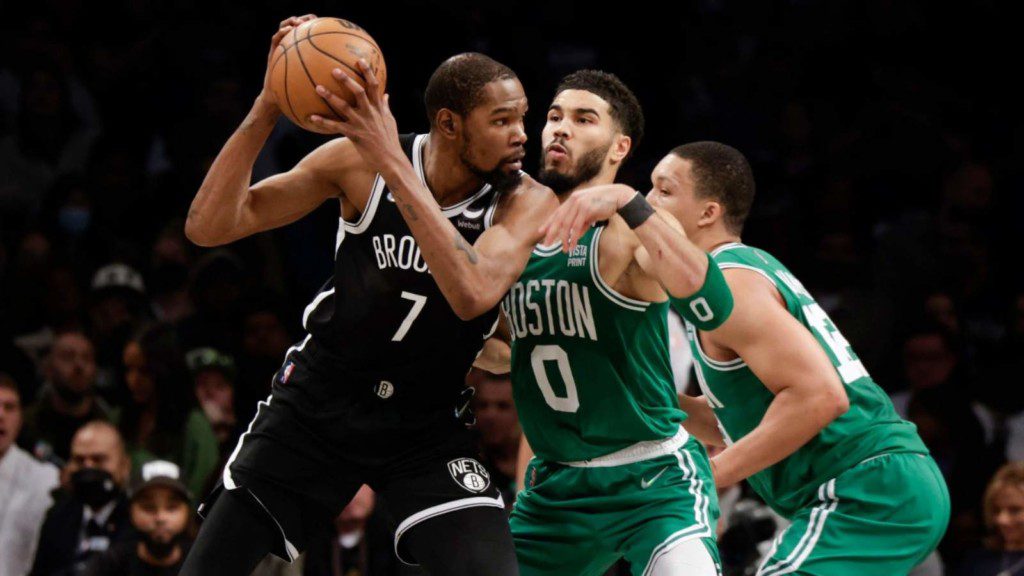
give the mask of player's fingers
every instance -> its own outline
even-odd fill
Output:
[[[314,14],[310,13],[297,18],[303,22],[315,19],[318,17]]]
[[[368,62],[364,59],[360,58],[357,64],[359,68],[362,72],[367,86],[366,90],[370,99],[376,101],[379,97],[379,80]]]
[[[293,26],[286,26],[281,28],[273,35],[272,40],[272,46],[276,47],[284,37],[286,35],[293,30]]]
[[[335,94],[322,85],[316,85],[316,91],[325,101],[335,114],[341,118],[346,120],[350,117],[351,107],[346,101]]]
[[[591,217],[585,209],[578,210],[578,212],[570,227],[568,246],[567,251],[574,249],[590,223]]]
[[[323,128],[332,133],[346,135],[347,127],[344,122],[325,118],[319,115],[311,115],[309,118],[310,121],[320,127]]]
[[[549,245],[556,242],[559,237],[559,231],[561,227],[561,223],[565,216],[567,205],[563,204],[553,213],[548,218],[542,228],[544,234],[543,245]]]
[[[333,76],[337,80],[352,93],[355,98],[357,108],[365,108],[369,103],[364,88],[349,75],[339,68],[335,68],[331,71]]]

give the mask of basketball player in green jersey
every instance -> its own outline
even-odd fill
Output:
[[[667,353],[667,296],[699,297],[711,312],[723,318],[732,302],[720,272],[703,252],[687,240],[673,218],[656,214],[643,196],[624,186],[612,186],[617,198],[598,207],[606,224],[584,230],[580,242],[541,245],[543,222],[504,218],[502,203],[521,192],[514,190],[497,205],[493,225],[470,247],[445,220],[392,143],[389,113],[349,83],[361,102],[355,109],[332,100],[346,120],[331,124],[355,143],[365,159],[379,167],[446,298],[460,315],[473,316],[501,302],[513,337],[512,368],[515,395],[522,425],[538,456],[528,472],[528,486],[518,499],[511,523],[523,575],[598,575],[624,556],[636,574],[712,576],[718,572],[713,530],[718,508],[707,459],[702,447],[680,425],[686,416],[678,407]],[[544,182],[558,195],[549,212],[562,203],[575,205],[572,192],[579,187],[610,183],[642,133],[642,114],[633,94],[611,75],[587,70],[565,78],[549,111],[544,133]],[[526,103],[513,102],[496,121],[520,122]],[[693,322],[711,328],[695,315]]]
[[[757,572],[759,576],[791,574],[822,576],[873,575],[905,575],[934,549],[946,530],[951,505],[944,480],[913,425],[899,418],[886,394],[877,386],[834,323],[792,273],[768,252],[742,244],[740,234],[754,197],[754,181],[747,160],[734,148],[712,142],[697,142],[676,148],[655,167],[649,203],[667,210],[680,220],[689,238],[714,256],[734,296],[734,309],[719,329],[710,332],[686,322],[702,398],[680,398],[690,417],[685,426],[705,441],[729,446],[711,461],[716,481],[728,484],[745,478],[763,499],[793,523],[776,541]]]

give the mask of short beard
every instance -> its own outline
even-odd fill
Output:
[[[515,189],[520,183],[522,179],[522,174],[520,170],[514,170],[510,172],[503,169],[505,162],[500,162],[497,167],[489,171],[481,169],[473,164],[469,157],[468,151],[472,143],[467,133],[459,153],[459,157],[461,161],[468,169],[473,174],[489,185],[497,192],[505,192]]]
[[[552,169],[545,168],[545,160],[546,150],[541,151],[541,169],[538,176],[538,181],[552,189],[558,195],[573,191],[581,185],[597,176],[601,171],[603,164],[611,145],[610,141],[607,145],[593,149],[581,155],[573,171],[568,174],[564,174]]]
[[[165,559],[171,555],[182,539],[183,535],[180,534],[172,538],[167,542],[158,542],[151,538],[149,534],[143,532],[139,535],[148,553],[154,558],[160,560]]]

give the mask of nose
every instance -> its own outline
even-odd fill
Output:
[[[563,118],[556,123],[553,133],[553,136],[557,139],[568,139],[570,135],[567,126],[565,119]]]
[[[521,120],[514,123],[514,127],[512,140],[512,144],[516,146],[523,146],[526,142],[528,138],[525,129],[525,124]]]

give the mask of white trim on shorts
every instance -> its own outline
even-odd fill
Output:
[[[656,562],[677,546],[692,539],[713,537],[713,533],[709,521],[709,505],[710,501],[704,494],[704,481],[699,475],[695,461],[688,450],[676,450],[674,454],[677,460],[684,479],[688,481],[689,486],[688,490],[694,498],[694,517],[696,524],[678,531],[668,536],[662,543],[655,547],[646,565],[643,576],[651,576]]]
[[[780,576],[791,573],[797,570],[812,552],[823,531],[828,515],[835,510],[839,502],[835,492],[836,479],[833,478],[819,486],[818,497],[821,503],[813,508],[807,528],[797,544],[786,558],[768,565],[789,529],[784,532],[776,539],[757,572],[757,576]]]
[[[595,467],[608,467],[626,465],[635,463],[674,453],[687,443],[690,437],[689,433],[680,425],[678,432],[671,437],[660,440],[643,441],[609,454],[588,460],[571,462],[560,462],[560,464],[572,467],[590,468]]]
[[[406,560],[399,552],[400,539],[404,533],[413,527],[429,519],[448,513],[472,507],[495,507],[504,509],[505,505],[500,492],[496,498],[482,497],[467,498],[446,502],[420,511],[411,515],[401,522],[396,530],[394,540],[394,549],[396,557],[404,564],[412,566],[418,566],[418,564]]]

